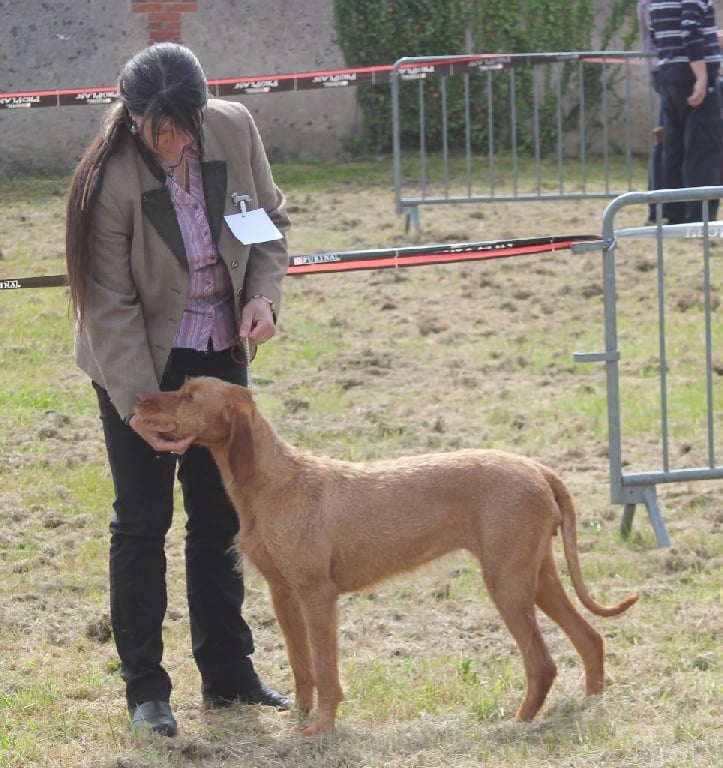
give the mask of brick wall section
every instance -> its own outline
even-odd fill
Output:
[[[132,0],[131,7],[134,13],[147,13],[148,44],[164,41],[182,43],[182,13],[197,12],[197,0]]]

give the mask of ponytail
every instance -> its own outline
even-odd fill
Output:
[[[82,324],[91,256],[90,249],[91,211],[99,190],[108,156],[114,151],[126,129],[126,111],[122,102],[118,101],[111,106],[104,119],[104,129],[93,140],[84,153],[72,177],[68,195],[66,215],[66,268],[70,292],[70,306],[77,322]]]

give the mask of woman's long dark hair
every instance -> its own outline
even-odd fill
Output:
[[[130,113],[142,117],[137,132],[148,124],[152,138],[157,141],[163,123],[168,118],[177,127],[200,141],[204,110],[208,96],[207,81],[198,59],[188,48],[174,43],[159,43],[143,50],[128,61],[120,74],[118,85],[121,100],[111,105],[104,117],[103,128],[86,149],[77,166],[70,185],[66,213],[66,261],[71,307],[78,322],[82,323],[87,291],[87,283],[92,255],[90,248],[91,215],[94,201],[100,188],[107,158],[114,153],[121,141],[136,130],[131,121]]]

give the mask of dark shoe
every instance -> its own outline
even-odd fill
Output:
[[[255,686],[237,694],[232,698],[228,698],[210,695],[204,695],[204,703],[210,709],[229,706],[236,702],[271,707],[279,711],[288,711],[291,707],[290,700],[286,697],[259,681]]]
[[[134,707],[131,711],[131,720],[133,727],[138,729],[149,728],[151,732],[165,735],[171,737],[176,736],[177,732],[177,724],[172,712],[171,708],[168,702],[164,701],[148,701]]]

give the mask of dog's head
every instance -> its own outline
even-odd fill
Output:
[[[138,393],[135,410],[136,415],[170,440],[178,440],[193,435],[194,441],[212,450],[218,459],[217,452],[224,452],[233,483],[240,486],[249,481],[255,473],[255,451],[251,426],[253,402],[249,389],[210,377],[189,378],[178,391]]]

